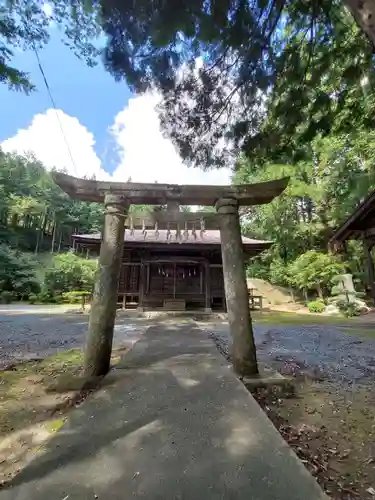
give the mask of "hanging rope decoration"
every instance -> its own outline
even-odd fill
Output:
[[[197,236],[196,235],[196,230],[195,223],[193,223],[192,234],[195,240],[196,240]]]
[[[194,221],[178,222],[167,222],[166,227],[166,233],[159,231],[159,222],[154,220],[150,226],[148,222],[150,220],[143,218],[141,224],[141,234],[143,235],[143,239],[146,240],[149,231],[151,231],[152,237],[156,240],[160,239],[161,234],[166,234],[166,242],[169,243],[174,239],[180,243],[187,242],[190,236],[189,231],[191,231],[192,238],[196,241],[198,236],[197,233],[199,230],[199,237],[203,238],[206,231],[206,220],[202,217]],[[134,218],[131,214],[128,219],[129,227],[131,236],[135,236],[135,226],[140,222],[139,218],[134,219]],[[188,228],[190,224],[191,229]]]
[[[200,221],[200,234],[202,238],[205,231],[205,222],[203,218],[201,218]]]
[[[166,238],[169,243],[169,239],[171,234],[170,227],[170,223],[168,223],[167,226],[167,231]]]
[[[180,226],[177,222],[176,235],[176,239],[178,242],[181,238],[181,233]]]

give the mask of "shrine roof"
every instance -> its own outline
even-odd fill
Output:
[[[77,178],[60,172],[52,172],[53,180],[69,195],[75,199],[94,202],[103,202],[106,194],[122,195],[129,203],[134,204],[163,205],[172,200],[177,201],[182,205],[203,205],[214,206],[220,198],[234,198],[238,200],[239,205],[245,206],[265,204],[270,202],[284,191],[289,181],[289,177],[280,179],[252,184],[229,186],[190,185],[134,183],[111,182]]]
[[[207,230],[203,232],[196,230],[196,239],[190,230],[187,239],[185,238],[182,230],[181,232],[181,240],[176,239],[175,231],[172,231],[172,237],[168,242],[167,237],[167,230],[159,230],[158,237],[155,230],[147,230],[145,235],[141,229],[134,229],[134,234],[132,235],[130,230],[126,228],[124,240],[125,244],[130,244],[136,246],[145,246],[149,244],[166,245],[208,245],[219,246],[221,242],[219,230]],[[264,250],[271,246],[274,242],[254,239],[242,236],[242,241],[245,248]],[[72,236],[74,239],[82,241],[82,243],[95,243],[101,241],[101,233],[93,234],[76,234]]]
[[[336,230],[329,241],[329,246],[332,248],[345,242],[346,240],[359,238],[367,231],[375,228],[375,191],[372,191],[357,207]]]

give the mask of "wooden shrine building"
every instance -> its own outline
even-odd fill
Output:
[[[119,277],[118,300],[123,308],[185,310],[226,311],[226,306],[221,251],[220,230],[183,230],[179,236],[165,229],[125,229],[123,256]],[[75,234],[73,238],[73,246],[77,252],[88,252],[98,255],[102,239],[100,234]],[[245,261],[271,246],[271,242],[255,240],[242,237],[244,256]]]
[[[373,253],[373,249],[375,246],[375,190],[369,194],[367,198],[360,203],[354,211],[336,230],[329,241],[329,246],[332,251],[337,252],[346,252],[346,244],[348,240],[361,240],[363,243],[367,261],[367,268],[368,284],[371,291],[371,295],[375,304],[375,275]]]

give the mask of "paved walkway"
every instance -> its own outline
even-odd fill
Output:
[[[322,500],[326,498],[315,481],[280,436],[252,397],[233,374],[206,334],[191,324],[175,324],[167,323],[149,328],[115,372],[115,382],[100,391],[71,413],[68,423],[53,437],[44,453],[38,457],[16,477],[12,487],[0,492],[0,500],[91,500],[95,498],[117,500],[137,499],[158,500],[234,499],[243,500]]]

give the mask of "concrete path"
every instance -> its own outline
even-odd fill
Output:
[[[115,371],[115,382],[88,399],[83,405],[72,412],[68,422],[51,440],[46,450],[15,478],[12,487],[0,491],[0,500],[91,500],[96,498],[110,500],[144,499],[151,500],[211,500],[215,499],[262,500],[322,500],[326,498],[315,481],[283,440],[252,397],[234,375],[207,335],[191,323],[180,324],[168,323],[150,327]]]

